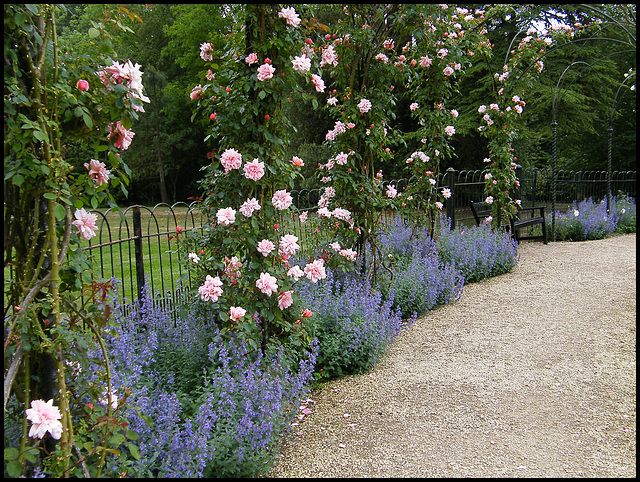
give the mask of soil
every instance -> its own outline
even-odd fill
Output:
[[[430,312],[399,334],[377,365],[369,372],[326,383],[323,388],[311,394],[305,405],[309,410],[284,440],[279,460],[269,477],[636,477],[636,234],[627,234],[586,242],[524,242],[518,247],[519,263],[510,273],[466,286],[461,300]]]

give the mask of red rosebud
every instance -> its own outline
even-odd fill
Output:
[[[176,226],[176,231],[177,233],[181,233],[182,232],[182,228],[180,226]]]
[[[269,120],[270,118],[270,117],[268,114],[264,116],[265,120]]]
[[[211,120],[215,120],[217,116],[217,112],[216,114],[215,112],[211,114],[210,115]]]

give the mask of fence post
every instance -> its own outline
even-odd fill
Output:
[[[141,216],[140,207],[137,205],[133,207],[133,222],[135,255],[136,275],[138,291],[138,297],[141,304],[143,300],[144,276],[144,267],[143,258],[142,241]]]
[[[444,184],[451,190],[451,196],[449,199],[445,199],[446,207],[446,216],[450,218],[451,220],[450,228],[453,230],[455,227],[455,170],[451,167],[449,167],[445,174],[446,179]]]

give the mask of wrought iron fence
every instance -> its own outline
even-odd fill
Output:
[[[193,230],[204,230],[207,218],[200,204],[179,202],[172,205],[161,203],[151,208],[139,205],[131,206],[121,210],[91,211],[99,217],[98,234],[82,248],[93,255],[95,269],[90,275],[96,279],[116,277],[121,283],[120,294],[131,301],[139,300],[147,283],[155,302],[167,307],[176,305],[192,287],[189,268],[179,259],[176,228],[180,226],[184,233]],[[457,171],[450,169],[440,176],[439,185],[449,187],[454,195],[446,203],[447,215],[455,225],[474,225],[468,201],[484,200],[484,170]],[[569,206],[573,201],[591,198],[602,200],[607,196],[609,179],[606,171],[558,171],[556,187],[556,209]],[[519,169],[517,173],[521,186],[520,198],[524,205],[546,205],[550,213],[553,196],[553,182],[551,169]],[[636,171],[620,171],[611,174],[611,189],[614,196],[621,192],[636,198]],[[300,210],[315,210],[321,193],[320,189],[293,191],[294,202]],[[306,241],[315,235],[295,216],[278,220],[299,238],[301,246],[308,245]],[[399,193],[410,183],[406,178],[387,182],[394,185]],[[11,283],[12,275],[5,272],[5,284]]]

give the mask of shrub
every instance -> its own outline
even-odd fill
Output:
[[[384,300],[380,291],[371,287],[367,280],[352,274],[343,274],[339,280],[334,272],[327,270],[327,279],[321,284],[303,283],[299,293],[314,313],[310,319],[313,333],[318,341],[318,353],[316,363],[316,378],[330,378],[365,372],[373,366],[400,329],[401,317],[400,309],[393,309],[393,298]]]
[[[492,229],[486,225],[467,227],[458,226],[454,229],[450,230],[450,220],[441,223],[436,236],[436,247],[442,263],[450,263],[462,272],[466,284],[509,272],[516,264],[518,259],[517,250],[517,244],[508,233]]]
[[[620,233],[636,233],[636,206],[635,199],[623,194],[616,199],[615,197],[610,209],[617,213],[618,223],[615,232]]]
[[[582,241],[587,240],[602,239],[615,231],[619,218],[619,214],[615,209],[611,209],[609,214],[607,211],[605,199],[598,203],[594,202],[592,198],[578,202],[574,201],[573,208],[564,213],[556,212],[556,239],[559,241]]]
[[[312,347],[306,359],[300,360],[295,371],[291,369],[293,362],[282,348],[265,353],[249,350],[245,341],[233,338],[225,344],[215,323],[192,313],[174,322],[167,313],[148,304],[126,314],[121,302],[114,300],[114,321],[106,337],[113,364],[113,381],[117,395],[128,389],[131,393],[127,401],[128,417],[132,430],[138,433],[140,460],[136,469],[142,476],[163,477],[243,476],[252,477],[266,473],[274,457],[274,449],[295,413],[297,402],[305,392],[313,371],[316,348]]]

